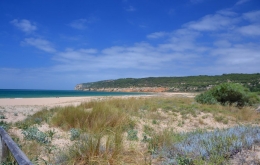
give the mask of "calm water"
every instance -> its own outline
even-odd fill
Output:
[[[146,93],[139,93],[121,92],[102,92],[84,91],[66,90],[34,90],[16,89],[0,89],[0,98],[34,98],[53,97],[72,97],[91,96],[115,96],[134,95],[143,95]]]

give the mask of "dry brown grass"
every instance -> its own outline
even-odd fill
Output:
[[[71,148],[63,153],[68,160],[64,161],[64,164],[146,164],[159,162],[161,161],[152,159],[148,153],[152,153],[154,149],[164,145],[169,145],[175,141],[178,141],[178,132],[194,130],[199,128],[203,129],[224,128],[228,127],[237,123],[254,123],[259,122],[260,116],[252,107],[237,108],[232,106],[212,105],[204,105],[196,103],[193,98],[169,97],[153,97],[151,98],[138,98],[116,99],[110,99],[98,101],[92,101],[87,103],[83,103],[76,107],[71,106],[54,108],[50,111],[43,111],[38,113],[25,122],[32,121],[36,118],[44,117],[43,121],[48,123],[52,126],[63,129],[64,133],[73,128],[79,128],[85,136],[82,135]],[[39,155],[37,151],[43,151],[44,146],[33,146],[32,143],[23,143],[26,154],[31,155],[30,159],[36,156],[27,150],[30,150]],[[126,138],[128,129],[136,129],[138,132],[138,141],[132,142]],[[148,143],[143,141],[143,133],[153,139]],[[26,124],[35,124],[33,121]]]

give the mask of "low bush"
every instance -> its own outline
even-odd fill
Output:
[[[44,134],[46,133],[40,131],[37,127],[30,127],[22,131],[23,136],[24,134],[25,139],[30,140],[35,140],[40,143],[45,144],[50,143],[49,139],[48,138],[47,134]]]
[[[78,139],[79,139],[80,135],[80,130],[78,129],[72,128],[70,131],[71,136],[70,137],[71,142],[72,141]]]
[[[195,99],[198,102],[204,104],[213,104],[220,103],[223,105],[230,104],[228,105],[234,104],[240,107],[243,106],[248,105],[252,105],[258,102],[259,102],[259,98],[256,94],[250,93],[248,88],[246,88],[239,84],[231,83],[223,83],[203,93],[196,96]]]
[[[11,125],[6,122],[1,120],[0,122],[0,126],[7,131],[10,127],[10,126]]]

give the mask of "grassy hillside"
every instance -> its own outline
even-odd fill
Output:
[[[197,76],[177,77],[159,77],[137,78],[126,78],[114,80],[107,80],[95,82],[87,83],[81,83],[83,89],[96,88],[119,88],[142,87],[169,87],[169,91],[173,91],[177,89],[180,91],[204,91],[209,87],[217,85],[226,82],[230,82],[241,83],[252,91],[260,91],[260,72],[255,74],[226,74],[213,76],[201,75]]]

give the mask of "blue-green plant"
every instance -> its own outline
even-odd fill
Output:
[[[171,145],[163,145],[161,149],[157,150],[159,152],[153,152],[159,155],[163,155],[164,159],[164,164],[179,164],[181,160],[181,162],[194,162],[197,160],[202,160],[205,162],[202,164],[223,164],[228,158],[244,149],[251,149],[254,143],[260,143],[260,127],[248,126],[236,126],[236,127],[220,130],[222,129],[217,129],[210,132],[201,132],[181,133],[180,135],[182,140]]]
[[[6,122],[1,120],[0,122],[0,126],[7,131],[10,127],[10,125]]]
[[[50,143],[50,140],[48,139],[48,135],[43,132],[40,131],[37,127],[33,126],[34,127],[30,127],[22,131],[23,136],[24,134],[25,139],[30,140],[35,140],[40,143],[45,144]]]
[[[74,140],[79,139],[80,135],[80,130],[75,128],[71,128],[73,129],[70,129],[70,140],[73,141]]]
[[[5,115],[0,115],[0,119],[6,119]]]
[[[137,141],[138,139],[137,135],[138,131],[134,129],[129,129],[127,132],[127,139],[131,141]]]

